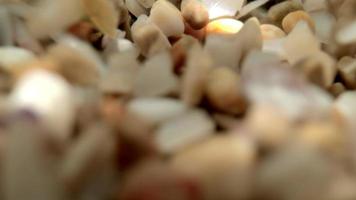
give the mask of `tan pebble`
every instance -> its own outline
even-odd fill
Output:
[[[301,60],[306,58],[313,54],[321,52],[320,51],[321,45],[319,41],[310,29],[308,25],[305,21],[300,21],[293,30],[286,38],[283,42],[282,47],[283,45],[284,52],[283,53],[289,62],[289,63],[294,64]]]
[[[206,35],[206,29],[205,27],[199,30],[197,30],[193,28],[186,22],[185,23],[185,34],[189,35],[196,38],[197,39],[201,41],[203,41],[205,39]]]
[[[263,40],[269,40],[282,38],[286,36],[285,32],[283,30],[276,26],[271,24],[263,24],[260,26]]]
[[[206,86],[206,92],[208,99],[212,106],[221,111],[233,114],[239,114],[243,112],[246,108],[246,104],[242,96],[240,86],[240,80],[236,72],[229,68],[225,67],[218,67],[210,72]]]
[[[113,1],[99,0],[81,0],[83,7],[84,10],[93,23],[94,23],[101,32],[104,33],[113,38],[116,37],[116,31],[119,21],[119,14],[117,10],[115,8],[115,4],[114,6]]]
[[[84,85],[96,85],[100,79],[100,69],[96,63],[86,57],[86,55],[81,55],[81,52],[68,46],[62,44],[58,44],[50,47],[48,51],[51,58],[58,63],[60,68],[58,72],[70,82],[75,84]]]
[[[180,39],[172,46],[171,53],[174,65],[174,72],[180,74],[183,72],[183,68],[185,63],[186,62],[189,50],[195,45],[196,45],[200,42],[198,40],[190,36],[184,35],[182,35],[184,36]]]
[[[172,160],[172,166],[176,169],[194,177],[196,177],[201,184],[201,188],[204,195],[204,199],[210,200],[217,199],[223,199],[227,200],[238,199],[246,199],[251,178],[250,176],[251,170],[254,165],[256,157],[256,148],[252,142],[245,138],[234,135],[223,134],[211,137],[201,143],[195,145],[175,155]]]
[[[295,67],[303,73],[307,79],[313,83],[322,87],[327,88],[331,86],[333,82],[336,75],[336,64],[334,59],[327,54],[323,52],[318,52],[311,55],[305,59],[296,64]]]
[[[198,105],[201,101],[203,97],[204,93],[204,88],[210,71],[213,65],[212,61],[208,54],[198,45],[194,45],[190,51],[188,57],[186,67],[181,80],[181,99],[188,105],[193,106]]]
[[[342,83],[338,82],[336,83],[335,83],[329,88],[329,92],[334,96],[336,97],[343,93],[343,91],[344,93],[346,89],[345,87]]]
[[[133,40],[140,50],[142,55],[149,57],[170,48],[171,46],[167,38],[158,27],[154,24],[145,16],[142,16],[138,18],[138,20],[133,24],[132,29],[132,34]]]
[[[196,0],[186,0],[182,2],[181,10],[184,20],[193,28],[197,30],[201,29],[207,25],[209,21],[209,15],[207,10],[203,4]]]
[[[268,12],[268,17],[274,22],[280,25],[281,24],[284,17],[289,13],[295,11],[304,9],[303,8],[303,6],[301,4],[294,1],[285,1],[271,7]]]
[[[137,1],[139,0],[128,0],[130,1],[126,1],[126,7],[130,13],[134,15],[136,17],[138,17],[142,15],[146,15],[148,14],[148,10],[142,5]]]
[[[348,88],[355,89],[356,89],[356,59],[355,59],[351,57],[345,57],[341,58],[337,65],[338,69],[340,75],[342,80]]]
[[[184,32],[184,23],[183,18],[179,10],[172,4],[168,1],[164,0],[157,0],[153,5],[149,16],[150,20],[158,26],[167,37],[174,36],[179,36],[183,34]]]
[[[257,141],[262,148],[273,149],[277,148],[286,143],[290,137],[292,128],[291,123],[288,118],[281,110],[277,108],[272,106],[261,105],[257,105],[250,109],[246,119],[246,124],[248,129]]]
[[[288,33],[291,32],[298,22],[302,20],[307,22],[307,23],[311,29],[311,30],[315,30],[315,26],[314,22],[310,16],[309,14],[304,11],[297,11],[289,13],[284,19],[283,18],[282,25],[283,29]]]
[[[261,50],[263,45],[263,43],[259,20],[257,18],[253,17],[253,18],[248,19],[244,24],[242,28],[238,33],[236,36],[236,40],[235,41],[241,50],[243,55],[246,55],[249,51],[254,50]]]

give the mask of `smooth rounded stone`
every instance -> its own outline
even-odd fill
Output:
[[[356,32],[356,22],[350,22],[349,24],[345,25],[337,30],[335,38],[338,43],[346,45],[347,44],[351,44],[355,42],[356,42],[356,36],[355,38]]]
[[[152,98],[138,98],[134,99],[128,103],[127,107],[128,111],[133,113],[152,124],[158,124],[164,122],[180,115],[186,112],[188,108],[183,102],[174,99],[168,98],[164,98],[154,97]]]
[[[340,59],[337,64],[338,71],[340,75],[342,80],[348,88],[356,89],[356,59],[351,57],[345,56]]]
[[[215,126],[214,122],[208,115],[205,111],[201,110],[192,110],[175,118],[169,120],[165,122],[156,130],[155,135],[155,143],[158,149],[161,153],[168,154],[174,153],[183,149],[190,145],[209,137],[213,134],[215,130]]]
[[[118,12],[115,8],[113,1],[103,0],[81,0],[83,7],[84,10],[91,20],[97,27],[102,33],[106,34],[112,38],[116,38],[115,37],[117,33],[116,31],[118,24],[119,20],[119,16],[120,16]]]
[[[298,23],[300,21],[305,21],[308,25],[310,29],[314,31],[315,29],[315,25],[313,20],[307,12],[303,11],[295,11],[290,13],[283,18],[282,25],[283,29],[287,32],[285,33],[290,33]]]
[[[51,47],[49,51],[51,58],[60,63],[60,67],[59,72],[69,81],[76,84],[85,85],[96,85],[99,80],[99,74],[97,70],[95,65],[89,61],[84,57],[82,57],[74,50],[69,47],[62,45],[56,45],[58,46]]]
[[[30,62],[36,59],[36,55],[30,51],[25,49],[16,47],[8,46],[3,46],[1,47],[0,48],[0,65],[3,69],[8,70],[13,70],[10,68],[12,68],[25,63],[28,62]]]
[[[184,71],[182,79],[180,97],[185,104],[192,106],[194,106],[199,104],[203,98],[204,90],[208,77],[209,73],[213,66],[213,62],[207,53],[203,51],[201,47],[196,44],[189,53],[185,71]]]
[[[185,34],[181,37],[184,37],[184,35],[188,35],[193,37],[200,41],[204,41],[205,38],[207,34],[206,31],[206,27],[205,27],[201,29],[197,30],[193,28],[186,22],[185,23]]]
[[[155,1],[156,0],[137,0],[143,7],[147,8],[151,8],[153,5]]]
[[[242,55],[246,55],[249,51],[254,50],[261,50],[263,44],[262,35],[259,22],[258,19],[253,17],[247,20],[241,30],[237,33],[236,38],[236,42],[242,52]]]
[[[303,59],[320,51],[321,44],[312,32],[306,22],[302,21],[300,21],[295,27],[291,33],[287,36],[285,41],[284,43],[284,47],[286,54],[289,63],[294,64],[299,61]]]
[[[248,199],[251,188],[251,175],[257,154],[257,150],[253,143],[248,139],[242,136],[234,135],[218,135],[212,137],[181,152],[175,155],[172,160],[171,163],[174,168],[193,177],[196,177],[201,184],[204,199],[210,200],[221,199],[231,200],[236,199]]]
[[[127,0],[129,1],[125,1],[126,6],[130,13],[131,13],[136,17],[138,18],[139,16],[144,15],[148,15],[149,12],[148,11],[145,7],[138,2],[140,0]]]
[[[139,63],[136,59],[136,54],[132,54],[128,52],[124,53],[121,53],[114,55],[109,58],[109,66],[105,72],[104,71],[103,77],[100,81],[100,88],[103,92],[108,93],[121,94],[128,95],[133,93],[133,91],[135,80],[140,69]]]
[[[196,0],[183,0],[181,4],[181,9],[182,15],[184,19],[190,26],[191,27],[196,30],[199,30],[203,28],[208,24],[209,20],[209,14],[205,6],[200,1]]]
[[[183,37],[173,44],[175,45],[172,46],[171,53],[174,65],[174,71],[179,74],[180,74],[183,72],[185,63],[186,63],[188,55],[190,51],[193,47],[194,45],[198,45],[199,43],[199,41],[195,38],[189,35],[183,35]]]
[[[1,178],[2,194],[5,199],[20,199],[37,200],[41,199],[62,200],[68,199],[64,186],[58,176],[57,169],[59,162],[58,155],[54,155],[53,149],[53,141],[48,140],[46,133],[43,128],[33,121],[25,118],[20,118],[10,124],[9,123],[8,132],[6,139],[6,145],[1,157]]]
[[[208,10],[210,19],[213,19],[226,16],[235,16],[241,9],[245,2],[245,0],[204,0],[203,2],[206,6]]]
[[[335,27],[336,21],[335,17],[330,13],[326,11],[317,11],[319,12],[314,12],[310,13],[310,15],[315,25],[315,29],[316,35],[321,42],[326,44],[330,44],[332,41],[333,27]]]
[[[62,35],[58,37],[54,40],[59,44],[62,44],[72,48],[78,51],[82,55],[86,57],[86,59],[96,64],[99,69],[97,70],[103,70],[105,67],[105,65],[97,51],[89,44],[78,39],[69,35]]]
[[[27,73],[19,80],[9,98],[12,103],[12,108],[16,110],[29,110],[40,116],[41,123],[47,128],[54,133],[53,137],[59,141],[63,142],[68,139],[73,123],[75,111],[74,103],[72,97],[71,86],[58,75],[45,70],[38,69]]]
[[[247,106],[244,97],[242,96],[241,85],[240,87],[241,82],[239,77],[237,73],[229,68],[223,67],[219,67],[213,69],[210,73],[206,85],[206,94],[207,98],[212,106],[217,110],[232,114],[240,114],[244,112]]]
[[[241,58],[241,53],[242,53],[240,48],[238,48],[238,44],[235,42],[234,38],[231,38],[225,37],[221,35],[209,35],[206,39],[204,49],[209,55],[213,61],[213,65],[216,66],[221,67],[219,66],[224,66],[228,67],[232,69],[238,69],[240,60]]]
[[[100,173],[100,170],[105,169],[105,166],[110,166],[112,162],[112,156],[114,156],[116,151],[116,139],[114,135],[110,130],[110,128],[102,124],[96,124],[89,126],[76,140],[68,149],[59,168],[59,175],[62,180],[66,183],[68,187],[76,191],[80,191],[87,181],[92,177]]]
[[[149,59],[139,71],[136,78],[134,85],[134,92],[133,90],[135,96],[162,96],[170,94],[178,90],[178,79],[173,73],[173,65],[171,57],[168,53],[162,53],[156,55]]]
[[[255,105],[250,109],[248,114],[246,118],[246,124],[248,130],[252,136],[258,143],[262,148],[267,149],[276,149],[281,146],[285,144],[292,135],[292,125],[287,116],[281,110],[277,108],[272,106],[262,105]]]
[[[285,32],[283,30],[276,26],[271,24],[263,24],[260,26],[263,40],[270,40],[282,38],[286,36]]]
[[[105,68],[105,65],[101,59],[96,51],[88,44],[80,40],[70,36],[63,36],[57,39],[58,43],[50,47],[48,51],[50,57],[60,64],[60,73],[71,82],[76,84],[83,85],[96,85],[100,79]]]
[[[335,97],[337,97],[346,91],[346,88],[343,83],[337,82],[335,82],[329,89],[328,87],[328,91]]]
[[[150,20],[158,26],[167,37],[174,36],[179,36],[183,34],[184,32],[184,23],[183,18],[179,10],[172,4],[166,0],[157,0],[154,4],[151,9],[150,16],[149,15]]]
[[[30,32],[37,38],[45,38],[49,36],[52,37],[62,32],[63,32],[73,24],[74,24],[84,17],[85,13],[83,9],[80,1],[66,0],[56,1],[54,2],[50,0],[39,1],[39,5],[28,11],[30,12],[26,19],[27,19],[26,23],[27,23]]]
[[[258,194],[260,198],[273,199],[328,199],[328,194],[324,191],[328,191],[333,179],[332,164],[318,152],[304,146],[289,145],[288,147],[282,149],[270,157],[262,164],[258,174],[257,183],[256,194]]]
[[[143,15],[141,15],[131,27],[133,40],[140,50],[142,55],[149,57],[164,51],[168,49],[170,49],[171,45],[168,39],[158,27],[153,23],[151,21],[147,16]]]
[[[306,58],[297,63],[294,67],[295,68],[301,72],[309,81],[324,88],[329,88],[333,83],[337,73],[336,62],[333,57],[332,57],[325,53],[321,51],[310,55]]]
[[[206,29],[207,34],[235,34],[239,32],[243,26],[243,24],[241,21],[229,18],[224,18],[220,19],[217,19],[212,21],[207,24]]]
[[[303,5],[295,1],[283,1],[283,2],[276,4],[269,9],[268,12],[268,16],[270,19],[278,24],[281,24],[284,17],[290,13],[291,12],[299,10],[303,10]]]

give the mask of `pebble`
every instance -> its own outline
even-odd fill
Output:
[[[300,21],[293,30],[287,37],[284,43],[284,47],[288,61],[292,64],[294,64],[302,59],[314,54],[320,50],[321,45],[319,41],[310,29],[306,22],[302,21]]]
[[[282,21],[285,17],[287,15],[291,12],[297,11],[299,10],[303,10],[303,5],[299,3],[296,1],[283,1],[283,2],[273,5],[268,11],[268,16],[271,20],[279,25],[283,24],[282,23]]]
[[[209,14],[207,10],[203,4],[197,0],[184,0],[181,4],[181,9],[182,15],[184,19],[190,26],[196,30],[202,29],[203,28],[208,24],[209,20]]]
[[[283,28],[286,33],[290,33],[299,21],[305,21],[308,25],[310,29],[314,31],[315,29],[315,25],[313,20],[307,12],[303,11],[296,11],[290,13],[283,18],[282,24]]]
[[[172,161],[172,166],[176,169],[198,179],[201,184],[204,199],[210,200],[223,198],[224,199],[243,199],[248,198],[249,194],[251,177],[252,172],[250,167],[254,165],[256,157],[256,150],[253,143],[246,138],[235,135],[216,135],[190,148],[175,155]],[[188,166],[187,163],[191,163]]]
[[[167,37],[174,36],[181,36],[184,32],[184,23],[182,15],[180,11],[172,4],[166,0],[157,0],[153,5],[151,9],[150,16],[149,15],[150,20],[158,26]]]
[[[61,76],[45,70],[38,69],[30,72],[23,76],[16,85],[14,90],[10,96],[13,108],[17,110],[29,110],[40,116],[40,119],[44,126],[53,132],[55,139],[61,142],[65,142],[70,137],[70,133],[73,123],[75,111],[74,103],[71,97],[71,87]]]
[[[242,94],[240,85],[241,83],[240,79],[237,73],[231,69],[226,67],[219,67],[213,69],[209,74],[208,80],[206,86],[206,95],[209,101],[214,108],[220,111],[232,114],[240,114],[245,111],[246,107],[246,103]]]
[[[149,13],[147,9],[141,4],[137,1],[139,0],[133,0],[129,1],[125,1],[127,9],[128,9],[130,13],[132,13],[135,17],[139,18],[138,17],[142,15],[147,15]]]
[[[113,1],[101,0],[81,0],[83,7],[84,10],[91,20],[97,27],[101,32],[106,34],[110,36],[111,38],[115,38],[116,34],[117,34],[116,29],[119,23],[119,14],[115,8]]]
[[[186,105],[179,101],[174,99],[162,97],[152,97],[150,98],[138,98],[133,100],[128,103],[127,108],[130,112],[153,124],[159,124],[176,117],[185,113],[188,109]]]
[[[158,128],[155,134],[155,142],[158,148],[158,150],[164,154],[171,154],[182,150],[188,146],[205,139],[209,137],[214,133],[215,127],[214,122],[210,118],[205,111],[199,110],[191,110],[177,117],[167,121],[160,126]],[[184,127],[184,129],[181,128]]]
[[[143,15],[138,18],[138,19],[132,26],[132,34],[133,40],[140,50],[142,55],[149,57],[166,50],[170,48],[171,46],[167,38],[159,28],[147,18],[148,17]]]
[[[283,30],[276,26],[271,24],[263,24],[259,27],[261,27],[261,31],[263,40],[270,40],[282,38],[286,36],[285,32]]]
[[[154,56],[147,61],[142,68],[138,71],[137,76],[135,80],[133,92],[135,96],[162,96],[174,93],[178,88],[178,81],[177,77],[173,73],[173,63],[171,58],[168,53],[162,53]]]
[[[343,81],[348,88],[356,89],[356,82],[355,78],[356,74],[356,59],[355,59],[351,57],[342,57],[337,64],[338,69],[339,73],[340,74]]]
[[[193,106],[198,105],[201,101],[203,97],[204,93],[204,89],[208,78],[209,72],[212,67],[212,61],[208,54],[199,46],[195,45],[189,53],[186,68],[184,72],[182,77],[181,90],[180,96],[183,102],[188,105]]]

